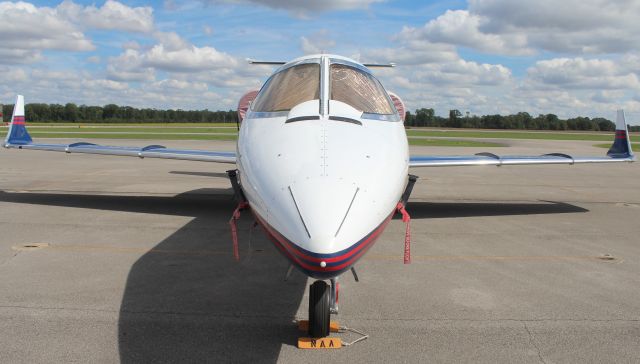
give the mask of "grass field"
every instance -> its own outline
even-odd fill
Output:
[[[489,142],[469,140],[442,139],[415,138],[409,138],[409,144],[417,146],[434,146],[457,147],[508,147],[505,144]]]
[[[39,132],[33,129],[30,133],[33,138],[68,138],[81,140],[86,139],[131,139],[154,140],[237,140],[237,134],[189,133],[171,133],[167,132],[159,133],[137,131],[133,133],[94,133],[88,132],[84,133],[46,132]],[[467,147],[502,147],[506,145],[497,143],[467,140],[434,139],[420,138],[418,139],[409,139],[409,145],[430,146],[444,146]],[[6,131],[1,131],[0,137],[4,138]]]
[[[563,140],[603,141],[613,141],[613,132],[566,132],[544,131],[519,131],[473,130],[429,130],[407,129],[408,136],[441,137],[470,138],[526,139]],[[631,137],[632,142],[640,142],[640,135],[634,133]]]
[[[158,140],[237,140],[236,124],[232,123],[184,123],[162,124],[158,123],[142,124],[114,124],[30,123],[30,133],[35,138],[105,139],[135,139]],[[429,146],[479,147],[505,147],[500,143],[468,139],[532,139],[597,141],[608,142],[613,139],[613,133],[601,132],[578,132],[572,131],[564,132],[527,131],[471,130],[417,129],[407,129],[410,145]],[[631,136],[632,142],[640,142],[640,135],[635,134]],[[0,137],[4,138],[7,128],[0,126]],[[609,147],[609,144],[599,144],[596,146]]]
[[[133,127],[141,127],[145,128],[152,127],[158,127],[169,128],[176,127],[180,128],[187,127],[215,127],[236,128],[236,123],[82,123],[48,123],[28,122],[29,127],[36,126],[59,127],[89,127],[93,128],[112,127],[122,127],[126,128]]]
[[[640,143],[631,143],[631,147],[633,151],[640,151]],[[602,148],[607,148],[607,149],[611,147],[611,146],[610,142],[609,144],[598,144],[594,145],[594,146]]]
[[[42,138],[63,138],[83,140],[84,139],[133,139],[156,140],[237,140],[237,134],[217,134],[195,133],[190,134],[154,133],[147,133],[140,131],[141,132],[129,133],[48,133],[29,132],[33,139]]]
[[[84,127],[80,128],[76,127],[57,127],[29,126],[29,132],[32,133],[94,133],[107,133],[116,134],[120,133],[124,134],[135,133],[133,134],[148,133],[171,134],[182,133],[228,133],[237,134],[237,129],[234,127],[179,127],[143,127]]]

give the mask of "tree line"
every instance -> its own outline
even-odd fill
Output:
[[[162,110],[150,108],[137,108],[112,104],[97,106],[77,105],[71,102],[65,105],[55,104],[32,103],[25,105],[25,117],[28,122],[49,122],[54,123],[58,122],[83,123],[176,123],[180,122],[199,123],[211,123],[236,122],[238,113],[234,110],[224,111],[196,110]],[[13,105],[3,105],[4,122],[9,122],[13,111]]]
[[[405,119],[405,125],[409,127],[436,127],[459,128],[504,129],[554,130],[603,131],[615,131],[615,123],[610,120],[603,118],[598,118],[578,117],[566,119],[561,119],[557,116],[553,114],[541,114],[535,117],[526,112],[520,112],[516,114],[508,115],[485,115],[481,116],[471,115],[464,115],[458,110],[450,110],[448,118],[436,116],[434,110],[430,108],[421,108],[412,113],[407,112]],[[640,126],[631,126],[630,131],[640,131]]]
[[[149,108],[137,108],[112,104],[100,106],[77,105],[71,102],[65,105],[55,104],[32,103],[25,106],[26,119],[31,122],[112,123],[178,123],[182,122],[197,123],[210,123],[237,122],[237,114],[235,110],[224,111],[198,110],[164,110]],[[436,116],[433,108],[422,108],[406,113],[405,123],[406,127],[436,127],[459,128],[505,129],[556,130],[615,131],[615,124],[606,118],[598,118],[578,117],[566,119],[561,119],[553,114],[539,115],[535,117],[526,112],[509,115],[464,115],[458,110],[450,110],[449,117]],[[13,109],[13,105],[3,105],[4,122],[9,122]],[[640,126],[631,126],[630,131],[640,131]]]

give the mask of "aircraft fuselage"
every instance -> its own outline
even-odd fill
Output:
[[[304,101],[285,111],[269,112],[249,111],[241,127],[237,147],[237,163],[240,181],[245,195],[257,220],[264,228],[278,249],[297,267],[312,278],[334,278],[351,267],[376,241],[393,215],[407,182],[409,153],[407,139],[403,124],[396,115],[367,115],[344,102],[331,99],[330,65],[334,62],[348,62],[328,56],[317,56],[320,67],[320,99]],[[334,77],[341,76],[334,71]]]

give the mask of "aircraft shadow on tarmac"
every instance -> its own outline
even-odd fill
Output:
[[[171,171],[168,173],[172,174],[183,175],[196,176],[207,177],[224,178],[228,178],[228,177],[227,173],[221,172],[212,172],[180,171]]]
[[[552,201],[526,202],[520,202],[516,203],[510,202],[423,202],[410,200],[406,209],[410,214],[412,219],[433,218],[469,217],[492,216],[503,216],[524,215],[547,214],[574,213],[588,212],[588,210],[568,203]],[[395,219],[401,218],[398,214]]]
[[[162,241],[136,261],[129,272],[120,308],[118,328],[119,349],[121,362],[244,362],[249,361],[276,362],[282,345],[294,345],[299,334],[292,322],[303,299],[307,280],[301,273],[294,273],[286,283],[283,278],[288,265],[258,228],[253,233],[250,247],[248,230],[253,221],[247,212],[239,222],[241,261],[236,263],[232,257],[228,220],[235,206],[230,189],[207,189],[188,192],[174,197],[142,196],[117,196],[41,193],[16,193],[0,191],[0,201],[6,202],[186,216],[192,216],[193,220]],[[564,203],[510,203],[456,202],[448,203],[414,202],[407,207],[414,219],[465,216],[484,216],[571,213],[588,211],[579,207]]]
[[[228,221],[235,206],[231,189],[202,189],[171,197],[155,196],[119,196],[43,193],[16,193],[0,191],[0,201],[18,203],[194,217],[191,221],[160,242],[133,264],[128,275],[120,308],[118,327],[120,360],[124,363],[157,362],[276,362],[282,345],[295,345],[299,332],[293,322],[305,291],[307,280],[303,274],[294,272],[287,281],[282,280],[289,265],[277,252],[259,228],[254,229],[249,248],[249,229],[253,222],[250,212],[244,212],[238,224],[241,261],[237,262],[233,259],[230,232]]]

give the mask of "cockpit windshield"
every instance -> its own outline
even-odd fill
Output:
[[[319,91],[320,87],[320,64],[316,63],[308,63],[294,66],[286,69],[274,75],[267,81],[251,106],[251,110],[255,112],[271,112],[288,111],[297,105],[306,101],[320,99]]]
[[[341,64],[332,64],[330,77],[331,81],[331,94],[330,99],[340,101],[345,103],[364,113],[373,114],[394,114],[395,110],[391,104],[383,87],[374,77],[364,72],[353,67]]]

